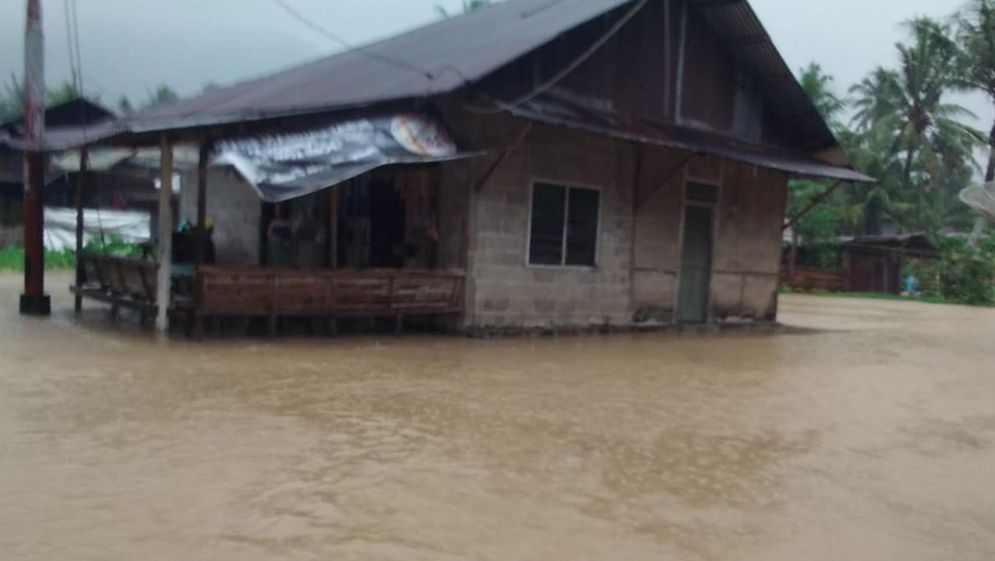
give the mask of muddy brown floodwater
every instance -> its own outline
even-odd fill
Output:
[[[782,299],[782,320],[794,328],[781,333],[695,336],[648,335],[483,341],[428,336],[161,342],[131,326],[112,326],[94,309],[77,322],[64,291],[68,278],[50,278],[58,312],[46,321],[16,316],[17,277],[0,277],[0,558],[15,560],[605,560],[990,560],[995,558],[995,310],[794,296]]]

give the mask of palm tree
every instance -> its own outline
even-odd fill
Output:
[[[490,5],[492,0],[462,0],[461,9],[461,14],[466,14],[480,9]],[[450,14],[442,5],[436,5],[435,8],[436,12],[443,18],[448,18],[453,17],[454,14]]]
[[[855,96],[852,101],[852,105],[855,110],[852,123],[859,132],[866,132],[873,128],[876,124],[886,117],[900,111],[897,104],[901,96],[900,75],[896,72],[878,66],[873,72],[859,83],[850,88],[850,93]]]
[[[4,85],[4,91],[0,96],[0,122],[8,121],[17,117],[23,112],[23,84],[20,83],[15,75],[11,74],[8,83]]]
[[[959,57],[960,69],[956,82],[962,88],[986,93],[995,104],[995,0],[973,0],[965,12],[959,15],[957,36],[960,47]],[[995,124],[993,126],[987,140],[989,151],[989,157],[986,169],[985,182],[995,181]],[[985,226],[985,220],[979,217],[975,225],[974,241],[977,242]]]
[[[796,268],[799,242],[803,239],[812,247],[818,247],[825,243],[834,241],[839,234],[841,220],[837,202],[839,197],[833,197],[813,208],[811,204],[817,197],[821,197],[829,187],[824,181],[794,180],[789,183],[788,198],[788,215],[797,217],[791,229],[791,245],[788,265],[790,273],[793,277]],[[799,83],[823,118],[835,133],[840,133],[844,128],[839,116],[846,107],[846,102],[833,91],[833,77],[824,73],[820,65],[813,62],[800,70]],[[819,266],[826,266],[830,264],[817,257]],[[800,216],[800,212],[808,212],[804,216]]]
[[[964,161],[972,161],[974,148],[980,140],[980,133],[961,123],[959,119],[973,117],[972,113],[960,105],[946,102],[945,97],[957,81],[958,50],[948,27],[928,18],[918,18],[907,23],[913,37],[910,44],[897,44],[901,64],[897,71],[879,69],[850,91],[856,95],[854,125],[865,134],[873,134],[877,140],[891,137],[886,150],[888,155],[901,158],[901,183],[907,197],[917,196],[915,226],[924,227],[926,197],[933,181],[942,171],[942,163],[952,155]]]
[[[834,79],[832,76],[825,74],[819,64],[813,62],[801,70],[799,83],[821,115],[835,132],[841,131],[844,127],[838,118],[846,106],[846,102],[832,91]]]
[[[901,160],[888,152],[893,142],[888,131],[874,128],[863,133],[846,131],[842,134],[840,140],[855,167],[878,180],[870,185],[851,186],[843,191],[840,212],[843,231],[855,234],[880,234],[886,222],[903,227],[912,206],[902,200]]]

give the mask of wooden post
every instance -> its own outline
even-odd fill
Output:
[[[192,328],[197,341],[202,340],[204,331],[204,319],[201,314],[202,304],[199,283],[200,267],[206,263],[207,225],[207,192],[208,167],[212,147],[210,141],[203,141],[200,146],[198,162],[197,184],[195,246],[194,251],[195,255],[194,284],[194,289],[191,314],[188,318],[188,333]]]
[[[158,246],[159,264],[157,288],[157,315],[156,324],[157,330],[164,333],[168,331],[169,325],[168,318],[171,294],[172,264],[172,238],[173,228],[172,203],[173,148],[168,137],[163,136],[161,142],[160,186],[159,201],[159,235]]]
[[[23,222],[25,257],[24,291],[20,299],[20,313],[30,315],[50,315],[50,297],[44,292],[43,193],[45,166],[43,149],[44,129],[44,50],[40,0],[28,0],[24,50],[24,93],[23,97],[24,135],[27,144],[24,154],[24,169]]]
[[[206,243],[207,239],[206,222],[206,195],[208,168],[211,147],[209,142],[203,142],[200,146],[198,165],[197,188],[196,231],[195,248],[195,262],[198,266],[204,264],[206,256]]]
[[[338,269],[339,244],[338,235],[340,200],[341,196],[340,187],[333,187],[329,192],[329,205],[328,236],[329,267],[332,269]]]
[[[76,236],[75,253],[76,257],[75,276],[75,283],[76,287],[74,308],[78,315],[82,310],[82,295],[80,291],[85,281],[85,269],[83,260],[84,238],[84,206],[87,172],[89,155],[87,146],[80,149],[80,162],[77,180],[76,199]]]
[[[788,272],[789,276],[789,284],[793,283],[795,278],[797,264],[797,260],[799,241],[799,235],[797,226],[794,226],[791,233],[792,238],[789,256]]]

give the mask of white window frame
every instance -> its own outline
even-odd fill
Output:
[[[551,179],[540,177],[533,177],[530,182],[528,196],[527,235],[525,241],[525,264],[527,268],[560,270],[574,270],[593,271],[598,269],[600,265],[601,230],[603,219],[602,215],[604,206],[604,189],[599,185]],[[535,264],[531,262],[532,228],[534,193],[536,184],[544,184],[563,187],[567,190],[564,206],[564,221],[562,237],[561,264]],[[580,189],[598,192],[598,205],[595,232],[594,265],[580,265],[566,264],[569,217],[570,189]]]

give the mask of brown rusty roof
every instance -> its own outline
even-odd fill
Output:
[[[634,5],[635,0],[506,0],[469,14],[445,20],[373,44],[219,90],[85,130],[49,131],[46,139],[51,151],[99,141],[111,142],[167,131],[294,117],[290,122],[311,121],[322,115],[450,93],[475,84],[523,56],[592,19]],[[871,179],[850,170],[844,154],[827,160],[825,154],[839,153],[838,143],[794,77],[746,0],[688,0],[760,85],[770,105],[800,134],[805,152],[821,153],[820,162],[806,155],[760,152],[732,144],[693,139],[692,132],[657,128],[649,133],[630,123],[600,124],[601,133],[640,137],[649,141],[711,152],[796,174],[864,181]],[[588,127],[593,123],[571,118],[559,124]],[[533,112],[537,107],[512,106],[513,113]],[[18,140],[11,135],[5,143],[17,146]]]
[[[720,156],[765,168],[777,170],[798,177],[823,178],[862,183],[875,182],[873,178],[843,166],[837,166],[818,160],[807,154],[787,150],[782,148],[745,143],[733,137],[701,130],[653,122],[648,120],[622,116],[616,113],[583,106],[565,99],[549,95],[543,95],[534,100],[511,109],[511,113],[521,118],[614,137],[637,142]]]
[[[225,123],[304,113],[323,112],[403,99],[423,97],[450,92],[482,78],[567,31],[628,2],[630,0],[508,0],[465,15],[444,20],[371,45],[325,58],[262,78],[221,89],[182,102],[140,113],[129,120],[129,129],[135,132]]]
[[[255,80],[210,92],[175,104],[146,111],[124,121],[126,131],[140,133],[332,111],[449,93],[473,84],[560,35],[588,21],[631,3],[635,0],[506,0],[463,16],[448,19],[354,50],[341,53]],[[835,148],[837,141],[798,84],[747,0],[689,0],[694,9],[713,27],[744,67],[751,71],[771,103],[800,134],[809,149]]]

